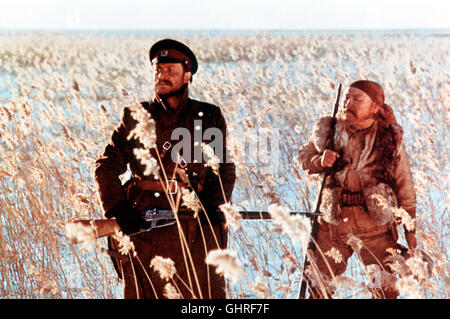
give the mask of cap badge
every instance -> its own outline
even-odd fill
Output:
[[[162,50],[161,52],[161,56],[167,56],[168,54],[168,50]]]

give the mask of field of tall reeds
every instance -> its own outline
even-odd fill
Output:
[[[410,156],[417,195],[417,236],[419,248],[427,252],[433,261],[431,272],[427,273],[421,260],[412,259],[405,265],[408,269],[398,284],[402,298],[449,298],[449,272],[448,256],[449,240],[449,155],[448,140],[450,117],[450,38],[443,35],[381,32],[372,34],[235,34],[183,35],[176,38],[191,47],[198,57],[199,69],[190,88],[191,97],[220,106],[227,122],[230,145],[256,140],[266,131],[274,142],[270,150],[262,150],[256,155],[244,148],[232,153],[237,166],[237,178],[232,204],[237,209],[268,211],[269,203],[276,202],[280,206],[272,210],[313,211],[319,177],[306,175],[295,160],[299,147],[309,139],[315,118],[331,113],[337,83],[347,85],[357,79],[371,79],[383,85],[387,103],[393,108],[398,121],[404,128],[407,151]],[[77,245],[68,240],[65,233],[65,222],[75,218],[102,218],[102,213],[94,181],[94,161],[103,149],[118,122],[123,106],[152,98],[152,72],[148,58],[148,48],[161,37],[147,36],[53,33],[2,34],[0,39],[0,298],[122,298],[122,289],[109,258],[104,252],[106,241],[101,239],[96,247]],[[295,223],[285,216],[279,220],[245,220],[230,229],[229,251],[235,253],[235,260],[242,271],[227,284],[229,298],[296,298],[308,235],[306,223]],[[371,274],[354,255],[349,263],[347,272],[335,281],[338,298],[371,298],[368,289]]]

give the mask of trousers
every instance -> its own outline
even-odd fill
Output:
[[[314,254],[314,266],[317,271],[311,271],[309,276],[306,276],[309,284],[309,288],[310,298],[328,298],[332,297],[334,293],[334,289],[330,284],[332,278],[342,275],[346,271],[348,259],[356,252],[359,258],[366,267],[370,265],[377,265],[383,273],[391,274],[392,273],[385,259],[390,256],[388,249],[395,249],[398,238],[397,231],[392,224],[378,225],[375,224],[362,206],[348,206],[342,208],[342,217],[343,221],[339,224],[335,225],[322,221],[319,223],[316,235],[316,250]],[[391,281],[390,285],[385,285],[370,288],[373,298],[394,299],[400,295]],[[356,236],[356,244],[349,241],[352,237],[355,241]]]
[[[177,298],[183,298],[192,299],[196,298],[215,299],[226,299],[225,279],[216,273],[214,267],[206,264],[205,260],[208,252],[213,249],[225,249],[227,245],[227,230],[224,224],[208,225],[200,224],[197,219],[192,217],[179,220],[180,226],[175,225],[153,229],[148,232],[129,237],[134,245],[136,254],[131,253],[117,258],[117,253],[112,257],[117,273],[124,283],[124,299],[141,299],[174,298],[169,292],[166,284],[170,283]],[[150,267],[151,261],[156,256],[170,259],[175,263],[176,275],[170,280],[163,279],[154,267]],[[119,251],[119,242],[110,236],[108,244],[110,250]]]

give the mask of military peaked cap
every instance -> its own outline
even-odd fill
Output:
[[[182,43],[172,39],[163,39],[153,44],[149,51],[149,55],[150,61],[152,65],[158,63],[172,63],[177,62],[181,63],[185,66],[187,70],[192,72],[192,74],[195,74],[198,68],[197,60],[194,54],[187,46]]]

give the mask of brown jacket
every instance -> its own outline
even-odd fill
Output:
[[[171,152],[174,146],[180,143],[191,143],[191,159],[188,158],[189,154],[181,154],[187,163],[185,170],[193,186],[197,191],[200,199],[210,215],[210,219],[222,220],[223,216],[215,211],[219,205],[224,202],[219,180],[209,167],[205,167],[204,162],[193,163],[194,147],[201,147],[201,141],[194,146],[194,137],[195,131],[203,133],[209,128],[219,128],[224,136],[223,147],[223,154],[225,154],[226,146],[226,124],[219,108],[210,104],[190,99],[186,96],[175,112],[169,112],[160,104],[154,101],[150,103],[146,102],[141,103],[142,107],[149,113],[156,123],[156,147],[161,155],[164,143],[169,142],[172,147],[166,153],[162,160],[166,175],[170,177],[175,176],[176,180],[181,181],[180,176],[174,173],[176,163],[172,159]],[[144,168],[133,154],[133,149],[143,145],[134,137],[128,141],[128,137],[137,122],[131,117],[130,108],[124,107],[121,122],[112,135],[110,142],[105,148],[102,154],[95,163],[95,179],[104,211],[107,212],[119,202],[127,198],[127,193],[119,178],[120,175],[126,172],[128,165],[135,179],[152,178],[143,176]],[[235,167],[233,163],[221,163],[219,169],[220,177],[222,181],[226,199],[230,200],[235,181]],[[154,208],[169,209],[170,206],[164,193],[157,197],[151,192],[147,194],[139,194],[140,200],[146,202],[138,209],[149,209]],[[191,134],[191,140],[187,140],[177,136],[172,139],[172,131],[177,128],[187,128]],[[156,159],[158,158],[155,151],[151,149],[151,155]],[[193,122],[201,120],[200,130],[197,123]]]
[[[341,120],[337,120],[334,140],[335,150],[341,154],[337,164],[337,170],[326,183],[327,186],[324,191],[321,210],[326,214],[325,220],[334,224],[339,224],[340,202],[340,194],[343,189],[355,192],[362,191],[369,214],[377,225],[381,225],[392,222],[394,218],[392,207],[401,207],[406,210],[411,217],[415,218],[416,199],[409,161],[403,140],[403,129],[397,124],[385,125],[381,122],[377,121],[369,128],[358,132],[350,133],[345,129],[344,124]],[[311,174],[324,172],[324,170],[320,163],[321,156],[327,144],[327,138],[330,129],[331,117],[324,117],[317,121],[313,130],[312,139],[299,150],[298,159],[304,170]],[[388,205],[381,205],[376,195],[381,195]]]

